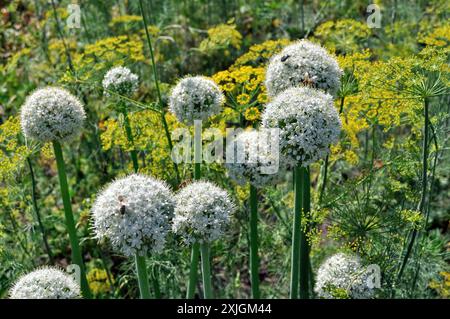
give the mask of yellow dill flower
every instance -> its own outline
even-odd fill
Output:
[[[267,93],[260,93],[257,98],[257,101],[262,104],[267,103],[268,99],[268,97]]]
[[[236,186],[236,194],[239,201],[244,202],[246,201],[249,196],[249,188],[245,186],[241,186],[240,185]]]
[[[250,101],[250,96],[247,94],[244,93],[237,96],[237,102],[241,105],[247,105]]]
[[[348,150],[344,152],[344,160],[350,164],[352,165],[356,165],[359,161],[359,159],[357,155],[354,151]]]
[[[290,39],[280,39],[278,40],[269,40],[262,43],[254,45],[249,48],[249,51],[237,59],[231,68],[231,69],[235,69],[245,65],[258,66],[264,66],[269,61],[270,57],[278,53],[286,46],[290,43]]]
[[[127,24],[131,23],[140,22],[142,21],[142,17],[141,16],[133,15],[120,15],[122,16],[113,17],[109,25],[111,27],[117,24]]]
[[[103,150],[116,149],[121,149],[128,152],[132,149],[141,150],[145,150],[146,154],[146,165],[140,172],[152,175],[161,179],[169,179],[173,177],[173,163],[164,131],[159,114],[149,110],[145,110],[129,114],[130,124],[134,140],[134,147],[127,139],[125,128],[118,119],[111,118],[104,121],[103,124],[104,129],[101,133],[100,137]],[[172,114],[168,113],[166,117],[170,132],[181,126],[181,125]]]
[[[429,33],[425,35],[426,34],[419,34],[418,38],[419,42],[423,43],[427,45],[441,47],[448,47],[450,43],[450,23],[447,23],[443,25],[436,28],[433,28],[432,32]]]
[[[360,50],[366,42],[366,39],[370,36],[371,32],[366,23],[361,22],[351,19],[342,19],[344,20],[332,21],[327,21],[322,24],[315,30],[314,35],[319,39],[320,39],[323,45],[332,51],[353,52]]]
[[[251,79],[253,80],[249,80],[251,81],[245,85],[245,89],[249,91],[253,91],[257,89],[259,84],[259,81],[256,79]]]
[[[221,86],[222,89],[227,92],[230,92],[234,90],[235,86],[233,83],[226,83],[225,85]]]
[[[31,152],[26,146],[22,145],[18,137],[20,133],[20,121],[18,117],[12,117],[0,125],[0,182],[7,180],[19,169],[25,164],[26,159]]]
[[[260,114],[261,116],[259,109],[256,107],[251,107],[247,109],[244,114],[245,119],[249,121],[255,121],[259,119],[260,119]]]
[[[226,71],[222,71],[218,72],[212,76],[212,78],[216,83],[220,85],[221,84],[230,80],[231,80],[230,74],[229,74],[228,70],[224,70]]]
[[[242,40],[242,35],[236,29],[236,25],[232,24],[221,24],[209,29],[208,30],[208,38],[204,40],[200,43],[199,49],[202,51],[211,53],[211,52],[222,49],[226,49],[230,47],[237,49],[240,49],[241,44]]]
[[[94,295],[98,295],[106,293],[110,291],[111,290],[111,286],[108,280],[107,272],[103,269],[98,268],[94,268],[87,273],[87,278],[89,286],[91,290]],[[114,284],[114,280],[112,277],[111,280]]]

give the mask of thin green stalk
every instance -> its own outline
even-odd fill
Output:
[[[254,185],[250,185],[250,268],[251,282],[252,296],[255,300],[260,298],[259,280],[259,267],[258,244],[258,215],[257,204],[258,198],[257,189]]]
[[[83,261],[78,239],[72,210],[71,201],[67,180],[65,165],[62,151],[60,143],[56,141],[53,141],[53,146],[57,164],[58,174],[64,209],[66,226],[69,236],[72,252],[72,260],[80,269],[80,284],[82,293],[85,298],[90,298],[92,297],[86,277],[85,268]]]
[[[116,289],[114,283],[112,279],[112,275],[110,270],[107,264],[106,259],[102,250],[101,247],[97,246],[96,245],[96,249],[101,260],[104,271],[105,270],[107,277],[108,282],[110,286],[111,291],[114,295],[116,293]]]
[[[140,294],[141,299],[150,299],[150,293],[148,277],[145,257],[137,255],[136,253],[135,258],[136,269],[138,278],[138,279]]]
[[[156,66],[153,49],[152,43],[150,35],[148,31],[148,26],[147,19],[143,7],[142,0],[139,0],[139,4],[141,13],[143,20],[146,36],[147,41],[149,48],[154,80],[158,97],[158,100],[161,112],[161,118],[166,137],[170,152],[173,148],[173,145],[166,118],[165,117],[165,110],[164,110],[162,97],[159,85],[159,81]],[[180,177],[178,165],[175,162],[173,163],[176,175],[177,183],[180,183]]]
[[[186,299],[194,299],[195,291],[198,279],[198,267],[200,251],[200,245],[197,243],[193,243],[191,251],[191,258],[189,279]],[[201,180],[201,164],[198,157],[199,147],[198,143],[194,141],[194,180]],[[195,137],[194,135],[194,140],[196,140]]]
[[[39,227],[42,237],[45,249],[49,258],[50,263],[53,264],[54,260],[53,259],[53,254],[47,240],[47,235],[44,227],[42,221],[39,208],[37,203],[36,190],[36,182],[33,168],[31,160],[28,156],[27,158],[27,162],[29,169],[31,178],[32,188],[32,199],[34,211],[38,222]]]
[[[151,274],[152,275],[150,275],[154,290],[154,294],[156,299],[160,299],[161,298],[161,294],[159,280],[158,274],[156,270],[157,269],[152,269]]]
[[[300,262],[301,225],[302,194],[301,171],[302,169],[300,165],[297,165],[294,169],[294,215],[292,235],[291,267],[290,290],[290,299],[297,299],[298,297],[299,284]]]
[[[192,245],[191,256],[190,269],[188,286],[186,299],[192,299],[194,298],[196,286],[198,278],[198,267],[200,251],[200,247],[199,243],[195,243]]]
[[[75,74],[75,70],[67,43],[66,43],[62,28],[57,14],[57,9],[54,0],[51,0],[51,3],[55,20],[56,22],[56,28],[61,41],[63,45],[67,60],[69,67],[70,70],[72,74]]]
[[[422,179],[421,196],[419,204],[417,210],[421,212],[425,217],[425,204],[426,204],[428,181],[427,182],[428,160],[428,155],[429,147],[428,143],[429,133],[429,109],[428,100],[426,97],[424,100],[424,119],[423,138],[422,161]],[[398,273],[397,279],[397,283],[400,281],[407,263],[412,251],[418,231],[414,228],[411,234],[409,243],[402,261],[400,269]]]
[[[126,134],[128,140],[131,144],[132,146],[132,150],[130,151],[131,159],[132,157],[133,166],[135,173],[137,173],[139,169],[138,158],[136,150],[134,148],[134,140],[130,123],[128,113],[126,110],[126,106],[124,106],[124,111],[123,109],[122,113],[124,117],[124,123]]]
[[[309,299],[309,285],[310,263],[309,253],[310,249],[309,245],[307,241],[306,233],[308,228],[307,225],[301,225],[300,240],[300,299]],[[302,167],[301,171],[302,187],[302,194],[303,192],[302,201],[303,214],[306,218],[309,214],[311,209],[310,200],[310,177],[309,168]],[[301,220],[305,221],[305,217]],[[303,224],[304,222],[300,223]]]
[[[439,152],[439,146],[435,130],[430,120],[429,123],[429,128],[431,132],[431,136],[434,143],[435,149],[435,153],[433,161],[433,165],[431,171],[430,186],[428,192],[429,196],[433,193],[434,186],[435,184],[435,180],[436,168],[438,164]],[[423,225],[425,232],[421,234],[421,243],[418,247],[423,246],[424,242],[429,231],[428,224],[430,213],[431,206],[431,202],[430,196],[429,198],[427,204],[425,218]],[[419,275],[420,267],[420,261],[423,255],[423,250],[420,250],[419,254],[415,261],[417,266],[415,275],[411,287],[411,293],[414,292],[417,281]]]
[[[211,299],[213,298],[212,289],[211,276],[210,255],[210,248],[208,244],[204,243],[200,245],[201,252],[202,270],[204,297],[206,299]]]

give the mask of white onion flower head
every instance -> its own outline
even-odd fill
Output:
[[[201,243],[209,243],[223,237],[226,229],[230,222],[230,218],[235,209],[235,206],[230,197],[227,191],[209,182],[203,181],[197,181],[188,185],[179,191],[176,196],[176,206],[172,229],[174,233],[181,236],[186,244]]]
[[[192,126],[195,120],[206,120],[211,116],[219,113],[221,110],[225,100],[224,96],[217,84],[213,81],[203,76],[197,76],[193,77],[187,77],[183,79],[173,88],[169,101],[169,110],[175,115],[179,121]]]
[[[320,298],[333,299],[340,297],[356,299],[368,299],[373,298],[375,292],[375,288],[370,286],[370,273],[366,267],[362,266],[358,257],[340,253],[338,253],[328,258],[320,267],[318,271],[314,290]]]
[[[242,186],[248,182],[255,187],[261,187],[281,181],[286,168],[280,162],[278,148],[273,149],[271,143],[267,139],[265,132],[261,131],[252,130],[242,132],[235,137],[234,142],[237,149],[242,155],[237,154],[233,163],[226,163],[226,165],[229,177]]]
[[[118,179],[105,188],[98,196],[92,208],[94,232],[99,240],[108,239],[114,248],[129,257],[137,254],[143,256],[151,252],[157,253],[162,250],[166,242],[174,212],[175,204],[172,192],[164,182],[140,174],[134,174]]]
[[[119,66],[111,69],[106,73],[102,82],[103,87],[105,91],[106,97],[111,95],[108,90],[124,96],[129,96],[137,90],[138,86],[138,76],[130,71],[131,70],[125,67]]]
[[[329,152],[330,145],[337,142],[340,134],[341,126],[341,122],[337,110],[335,109],[332,96],[321,91],[305,87],[298,88],[290,88],[280,94],[268,104],[262,116],[262,123],[264,128],[279,128],[280,148],[280,155],[287,164],[292,165],[300,165],[305,167],[314,162],[326,156]]]
[[[19,278],[10,291],[10,299],[77,299],[81,298],[80,288],[78,284],[71,275],[68,274],[57,268],[51,267],[44,267],[33,271]]]
[[[325,49],[318,45],[305,40],[301,40],[286,47],[278,54],[272,57],[267,69],[265,82],[269,96],[273,97],[290,87],[307,86],[323,90],[333,95],[336,94],[340,86],[340,79],[343,74],[335,58],[328,53]]]
[[[21,108],[21,125],[23,133],[27,138],[34,139],[44,142],[56,141],[61,142],[68,141],[72,139],[81,132],[86,115],[81,102],[73,95],[65,89],[54,87],[46,87],[35,91],[27,97],[25,102]]]

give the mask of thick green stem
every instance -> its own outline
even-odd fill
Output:
[[[252,296],[255,300],[260,298],[259,282],[259,267],[258,244],[258,226],[257,195],[257,189],[254,185],[250,185],[250,270],[251,280]]]
[[[191,261],[189,279],[186,299],[193,299],[195,294],[195,289],[197,284],[198,278],[198,266],[200,251],[200,246],[198,243],[194,243],[191,250]],[[200,163],[201,156],[200,149],[201,151],[200,145],[197,141],[194,135],[194,180],[201,180],[201,161]],[[198,132],[195,133],[198,134]]]
[[[201,179],[201,164],[199,163],[195,163],[194,166],[194,180],[198,180]]]
[[[200,245],[201,249],[202,274],[203,282],[204,298],[207,299],[211,299],[213,298],[212,289],[211,276],[210,255],[210,249],[208,244],[204,243]]]
[[[310,249],[307,239],[306,233],[308,229],[308,225],[304,222],[308,219],[303,217],[301,224],[300,243],[300,299],[309,299],[309,285],[310,263],[309,253]],[[309,168],[302,168],[302,190],[303,194],[302,199],[303,216],[308,217],[311,209],[310,200],[310,177]]]
[[[428,181],[427,181],[429,142],[428,140],[429,136],[429,108],[428,101],[425,97],[424,104],[424,119],[423,138],[422,161],[422,173],[421,196],[417,210],[421,212],[425,218],[426,212],[426,205],[427,191]],[[398,273],[397,279],[397,283],[400,281],[409,258],[411,254],[418,231],[414,228],[411,233],[410,240],[401,264],[400,269]]]
[[[190,271],[189,275],[189,279],[186,298],[188,299],[192,299],[194,298],[196,286],[198,278],[198,267],[200,251],[200,247],[199,243],[195,243],[192,245],[191,256]]]
[[[173,148],[173,145],[167,121],[165,117],[165,111],[163,105],[162,95],[160,90],[158,77],[154,55],[152,43],[148,28],[147,18],[144,12],[142,1],[143,0],[139,0],[139,5],[141,13],[143,20],[145,30],[147,42],[149,47],[150,54],[152,67],[154,81],[158,97],[158,100],[161,112],[161,118],[166,137],[170,152]],[[176,175],[177,183],[180,183],[180,177],[178,165],[175,162],[173,163]]]
[[[35,212],[39,227],[42,237],[45,249],[49,258],[50,263],[53,264],[53,254],[50,247],[48,243],[47,236],[42,220],[40,213],[39,207],[37,203],[36,192],[36,182],[33,168],[32,163],[30,158],[27,158],[27,162],[29,169],[31,178],[32,186],[32,199],[34,211]]]
[[[54,140],[53,146],[57,164],[59,180],[64,209],[66,226],[69,236],[72,252],[72,260],[80,269],[80,284],[82,293],[85,298],[91,298],[91,294],[86,277],[85,269],[80,248],[75,226],[70,197],[63,155],[60,143]]]
[[[298,297],[299,280],[300,266],[300,258],[301,228],[301,219],[302,197],[302,187],[301,178],[302,174],[301,172],[302,168],[298,165],[294,169],[294,216],[292,234],[291,268],[290,289],[290,299],[297,299]]]
[[[147,272],[146,263],[145,257],[137,255],[136,253],[135,258],[136,269],[138,278],[138,279],[140,294],[141,299],[150,299],[150,293],[148,276]]]

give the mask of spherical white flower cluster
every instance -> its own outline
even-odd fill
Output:
[[[175,233],[181,236],[186,244],[198,243],[209,243],[222,237],[226,228],[230,222],[230,215],[234,212],[235,207],[227,191],[220,188],[212,183],[204,181],[196,181],[181,189],[176,196],[176,204],[175,215],[172,228]]]
[[[273,128],[277,127],[281,130],[279,134],[280,140],[280,152],[285,162],[291,165],[297,165],[306,166],[326,156],[329,152],[330,144],[336,143],[340,134],[341,122],[338,114],[334,106],[332,96],[321,91],[305,87],[299,88],[290,88],[278,95],[272,102],[268,104],[262,118],[263,127],[268,128]]]
[[[143,256],[150,252],[160,252],[164,247],[170,227],[175,205],[172,192],[165,183],[143,175],[134,174],[112,182],[98,197],[93,205],[92,212],[96,237],[100,239],[106,238],[110,240],[113,247],[128,257],[138,254]]]
[[[46,87],[35,91],[28,96],[24,104],[21,108],[21,125],[24,135],[28,138],[35,139],[43,142],[56,141],[68,141],[80,133],[86,116],[82,104],[78,99],[65,89],[54,87]]]
[[[275,96],[290,87],[309,86],[317,89],[321,89],[333,95],[337,92],[340,86],[340,79],[343,73],[335,59],[323,48],[306,40],[301,40],[285,48],[278,54],[272,58],[267,69],[265,82],[269,96]]]
[[[47,267],[36,270],[21,277],[10,290],[10,299],[76,299],[81,298],[80,287],[71,276],[56,268]]]
[[[236,145],[238,152],[244,152],[241,159],[237,156],[234,162],[226,164],[228,175],[239,184],[243,185],[248,182],[256,187],[262,187],[269,184],[273,184],[278,182],[282,179],[285,169],[279,159],[279,153],[270,148],[271,146],[261,132],[253,130],[242,132],[235,137],[234,141]]]
[[[110,96],[108,90],[124,96],[129,96],[138,89],[138,76],[125,67],[118,66],[111,69],[106,73],[102,82],[103,87],[105,91],[105,96]]]
[[[320,267],[318,271],[314,290],[320,298],[333,299],[340,296],[355,299],[368,299],[374,296],[374,289],[369,286],[370,279],[369,276],[370,274],[365,267],[361,265],[360,261],[357,257],[348,255],[342,253],[338,253],[328,258]]]
[[[207,118],[220,112],[225,99],[219,87],[211,80],[202,76],[197,76],[193,77],[188,77],[181,80],[172,91],[169,102],[169,110],[175,115],[179,121],[192,126],[195,120],[206,120]]]

